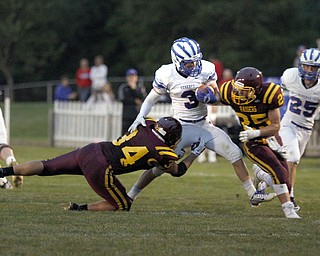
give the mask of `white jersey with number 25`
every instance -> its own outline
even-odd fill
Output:
[[[308,89],[303,85],[301,78],[298,73],[298,68],[291,68],[286,70],[281,78],[282,86],[285,90],[286,88],[289,92],[289,98],[288,107],[286,112],[282,120],[282,124],[288,124],[293,122],[300,126],[305,128],[312,129],[316,115],[320,112],[320,84],[319,79],[316,85]]]

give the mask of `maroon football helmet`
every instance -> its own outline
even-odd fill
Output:
[[[179,121],[172,117],[163,117],[158,120],[156,127],[156,130],[159,135],[163,138],[165,142],[168,146],[172,146],[176,144],[181,138],[182,131],[182,127]]]
[[[253,67],[245,67],[238,71],[235,77],[233,84],[232,99],[236,104],[243,105],[248,104],[254,100],[255,100],[256,96],[259,92],[262,86],[263,81],[263,77],[262,72],[257,69]]]

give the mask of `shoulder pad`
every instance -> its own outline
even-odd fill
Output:
[[[286,87],[286,85],[295,81],[296,76],[298,76],[298,68],[288,68],[290,69],[286,69],[283,74],[281,78],[281,83],[284,88]]]

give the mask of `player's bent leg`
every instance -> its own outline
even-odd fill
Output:
[[[133,200],[135,200],[139,193],[149,184],[155,179],[163,174],[164,172],[158,168],[154,167],[154,168],[147,170],[141,175],[137,181],[133,186],[128,193],[128,196]]]
[[[294,206],[290,199],[288,188],[286,184],[274,184],[273,186],[274,190],[277,195],[280,202],[282,206],[282,209],[284,213],[286,218],[301,218],[296,212],[294,209]]]

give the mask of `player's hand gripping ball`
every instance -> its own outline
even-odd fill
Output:
[[[216,89],[215,89],[210,86],[203,84],[196,89],[195,94],[198,101],[201,102],[208,104],[217,102],[219,98],[218,94]]]

